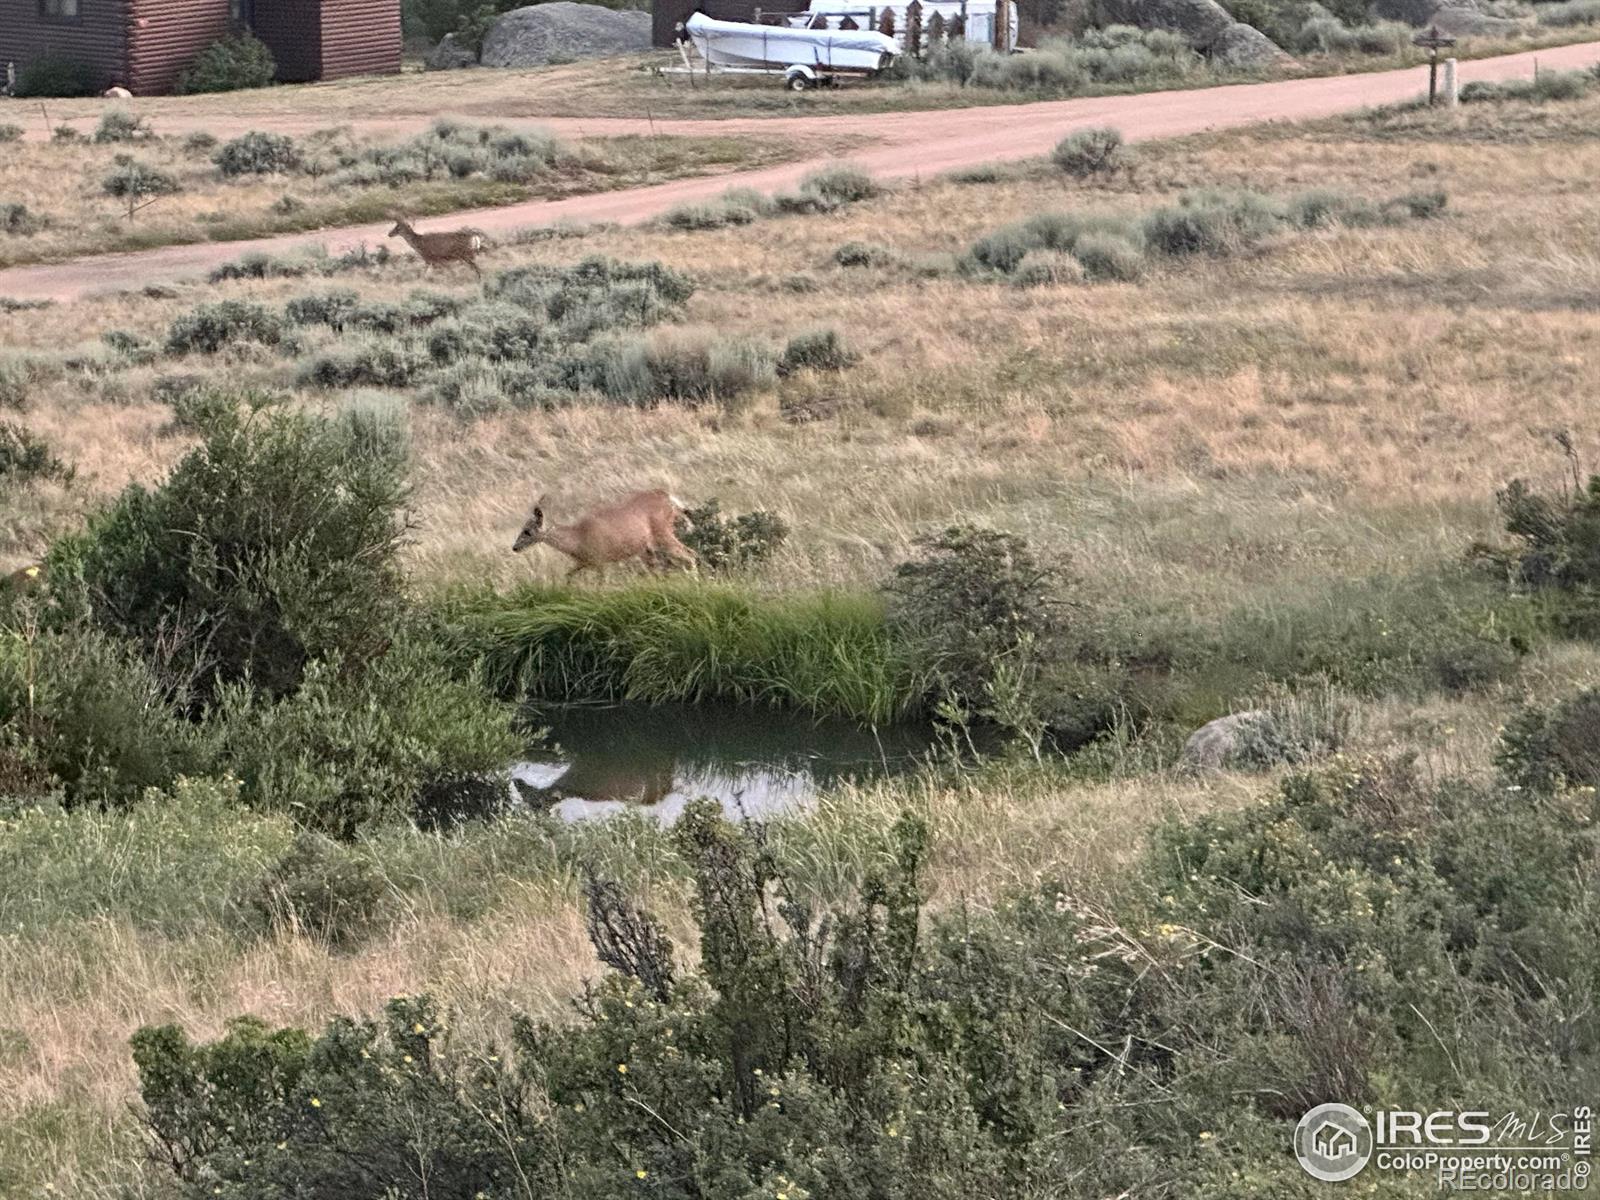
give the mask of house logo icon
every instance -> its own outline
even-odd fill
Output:
[[[1297,1159],[1308,1174],[1322,1181],[1337,1182],[1351,1179],[1364,1168],[1373,1153],[1373,1136],[1369,1123],[1359,1111],[1343,1103],[1328,1103],[1316,1107],[1306,1113],[1297,1126],[1294,1135],[1294,1147]]]

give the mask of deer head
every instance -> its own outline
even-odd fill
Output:
[[[513,552],[519,552],[544,540],[545,534],[545,517],[544,508],[548,500],[548,494],[539,496],[528,518],[520,530],[512,546]]]
[[[396,217],[396,223],[389,233],[388,237],[404,236],[414,231],[408,219],[401,217]]]

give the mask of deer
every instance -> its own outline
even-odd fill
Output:
[[[416,231],[408,219],[400,216],[388,236],[402,238],[418,255],[430,269],[451,262],[462,262],[471,267],[481,278],[482,273],[475,261],[476,256],[483,251],[485,244],[484,236],[475,230],[463,230],[423,234]]]
[[[580,572],[659,553],[695,571],[699,567],[695,553],[679,540],[674,527],[687,510],[682,500],[663,490],[638,491],[613,504],[593,509],[569,525],[547,525],[545,511],[549,498],[547,494],[539,497],[511,547],[518,554],[529,546],[545,544],[563,553],[575,563],[566,576],[569,581]]]

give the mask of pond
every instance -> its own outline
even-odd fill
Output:
[[[542,708],[535,713],[535,722],[548,728],[548,750],[512,767],[512,784],[520,800],[574,822],[633,810],[670,824],[692,798],[710,797],[732,817],[758,817],[807,807],[824,788],[848,780],[864,781],[917,769],[940,744],[936,731],[925,724],[874,730],[843,719],[819,719],[791,712],[730,706],[621,705]]]

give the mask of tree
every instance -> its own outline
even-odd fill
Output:
[[[102,187],[105,194],[125,201],[127,206],[127,219],[131,221],[136,212],[154,203],[161,197],[179,192],[182,188],[173,176],[134,159],[131,155],[120,154],[115,157],[115,169],[104,178]]]

